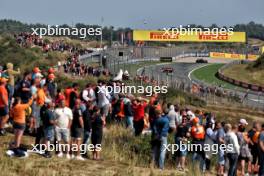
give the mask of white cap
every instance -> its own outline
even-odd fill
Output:
[[[40,78],[42,78],[44,76],[40,73],[36,73],[35,77]]]
[[[190,120],[194,119],[195,118],[195,114],[191,111],[189,111],[191,110],[187,111],[187,115],[190,116]]]
[[[240,124],[244,125],[248,125],[248,122],[244,119],[240,119],[239,122]]]

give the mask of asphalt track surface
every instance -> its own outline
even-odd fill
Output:
[[[179,80],[186,82],[191,82],[191,72],[197,69],[207,65],[208,64],[199,64],[195,63],[195,62],[197,58],[183,58],[179,60],[176,60],[178,61],[172,63],[158,64],[146,67],[145,68],[145,75],[147,76],[154,77],[155,80],[158,80],[166,82],[167,78],[168,80],[174,79]],[[251,107],[264,109],[264,95],[263,93],[260,97],[257,92],[252,92],[250,91],[247,96],[247,97],[244,101],[247,105]],[[226,63],[230,62],[230,60],[222,59],[215,59],[207,58],[210,64],[211,63]],[[173,68],[173,73],[169,76],[167,77],[165,72],[164,74],[161,69],[165,67],[168,67]],[[242,100],[245,95],[246,95],[246,91],[240,91],[236,90],[236,92],[241,98]]]

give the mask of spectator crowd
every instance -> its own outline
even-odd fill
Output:
[[[169,103],[165,105],[161,103],[158,96],[154,94],[148,99],[127,94],[109,92],[108,88],[111,84],[99,80],[97,84],[92,84],[88,83],[84,89],[80,90],[79,85],[75,83],[70,87],[65,87],[64,90],[58,89],[56,82],[55,69],[49,68],[45,77],[39,68],[35,67],[32,72],[25,72],[22,81],[15,82],[15,75],[20,74],[20,70],[14,70],[12,63],[7,63],[7,70],[3,70],[1,74],[0,85],[0,114],[1,118],[0,135],[6,135],[5,127],[7,123],[11,123],[13,127],[14,137],[10,144],[10,148],[15,156],[24,156],[21,147],[21,140],[25,131],[35,136],[35,144],[43,144],[53,143],[56,139],[56,143],[73,144],[79,145],[91,143],[95,146],[101,145],[103,137],[103,131],[107,120],[122,124],[137,136],[151,134],[151,143],[153,154],[153,159],[160,169],[164,169],[166,157],[166,152],[165,147],[168,143],[168,136],[173,135],[175,139],[175,144],[185,144],[189,143],[203,145],[207,144],[211,145],[216,144],[232,144],[232,150],[225,151],[220,148],[217,155],[218,166],[217,171],[218,175],[222,175],[226,172],[230,175],[235,175],[238,169],[242,174],[259,172],[259,175],[263,175],[264,157],[264,126],[258,122],[254,122],[252,127],[248,132],[246,130],[248,123],[245,119],[241,118],[238,123],[232,125],[228,123],[216,121],[214,114],[210,113],[204,113],[198,109],[194,112],[190,109],[183,108]],[[201,150],[192,151],[184,150],[176,150],[177,169],[181,170],[185,170],[187,161],[186,157],[190,154],[193,159],[187,162],[199,163],[201,173],[211,169],[212,151],[206,151],[201,148]],[[79,151],[57,151],[57,156],[62,158],[64,154],[68,159],[75,158],[80,160],[84,160],[84,155],[82,156]],[[95,147],[92,158],[96,160],[101,160],[100,153]],[[46,157],[51,157],[52,152],[47,150],[42,155]]]
[[[165,167],[165,161],[168,154],[166,147],[169,141],[168,138],[170,135],[174,137],[174,143],[179,145],[184,144],[194,144],[202,146],[201,148],[193,151],[185,149],[177,150],[175,154],[177,169],[183,171],[186,169],[186,164],[198,164],[201,174],[211,169],[213,157],[212,151],[204,149],[205,144],[211,146],[215,144],[219,145],[223,144],[232,146],[230,150],[225,150],[219,147],[216,155],[217,161],[217,175],[224,175],[235,176],[238,170],[242,175],[253,174],[264,175],[264,125],[254,121],[251,128],[245,118],[241,118],[237,123],[231,124],[226,122],[217,121],[214,113],[205,113],[200,110],[192,111],[191,109],[182,107],[169,103],[164,104],[156,93],[148,98],[139,97],[129,94],[115,93],[108,90],[112,83],[99,80],[97,84],[88,83],[84,89],[80,89],[80,86],[76,82],[69,87],[58,88],[56,81],[56,72],[53,68],[49,68],[44,76],[44,71],[36,67],[30,72],[23,73],[23,79],[19,81],[15,81],[16,75],[22,74],[20,70],[15,70],[12,63],[7,63],[6,68],[1,70],[0,89],[0,136],[6,135],[6,125],[11,124],[14,137],[10,143],[8,155],[20,157],[24,157],[26,152],[21,146],[21,142],[25,132],[34,135],[35,139],[35,145],[52,143],[78,145],[77,151],[59,149],[56,153],[57,157],[65,157],[69,159],[85,160],[89,152],[82,155],[80,145],[90,143],[94,146],[92,150],[92,159],[97,160],[101,160],[100,150],[95,146],[101,146],[103,141],[104,129],[108,120],[122,125],[118,127],[129,129],[136,137],[144,135],[151,135],[151,145],[153,160],[157,167],[163,170]],[[48,159],[55,153],[46,149],[42,155]],[[27,40],[34,42],[41,42],[35,38],[30,36]],[[78,64],[77,59],[73,56],[70,64]],[[88,67],[87,74],[94,74],[94,69],[92,72]],[[85,74],[80,71],[75,72],[80,75]],[[72,66],[64,66],[65,70]],[[192,157],[189,161],[187,156]]]

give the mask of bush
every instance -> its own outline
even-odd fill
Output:
[[[260,55],[258,59],[254,62],[249,64],[247,68],[248,70],[255,71],[253,70],[263,69],[264,67],[264,53],[261,55]]]

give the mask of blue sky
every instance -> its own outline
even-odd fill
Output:
[[[18,20],[29,23],[36,23],[36,22],[48,24],[73,24],[79,22],[90,24],[101,24],[101,18],[104,17],[103,25],[109,26],[112,25],[115,27],[126,27],[152,29],[191,24],[200,24],[206,26],[216,23],[221,26],[225,25],[228,26],[239,23],[248,23],[249,21],[253,21],[264,24],[264,0],[179,0],[106,0],[70,0],[72,1],[64,0],[0,0],[0,20],[5,18]]]

